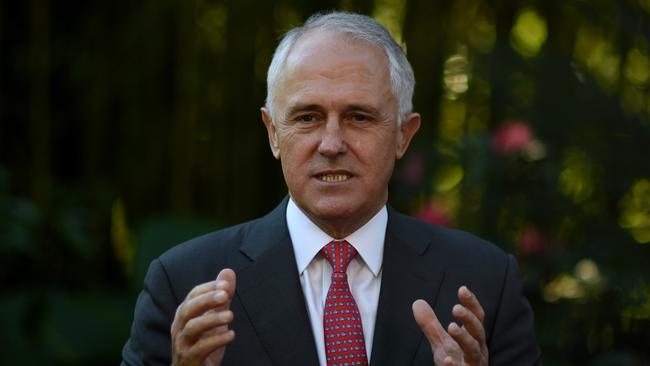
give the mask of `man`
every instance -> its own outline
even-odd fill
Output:
[[[521,292],[521,282],[514,259],[492,245],[463,232],[432,226],[402,215],[387,207],[388,184],[396,159],[402,158],[420,124],[420,115],[411,112],[414,77],[404,54],[385,29],[369,17],[343,12],[312,16],[304,25],[289,32],[276,49],[268,74],[267,104],[261,111],[273,155],[280,161],[290,195],[276,209],[263,218],[200,237],[173,248],[152,262],[136,307],[131,337],[123,349],[123,364],[130,365],[392,365],[537,365],[540,358],[533,332],[533,313]]]

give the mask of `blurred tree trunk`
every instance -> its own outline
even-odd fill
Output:
[[[110,28],[110,18],[106,16],[110,9],[104,3],[94,4],[84,19],[83,28],[90,37],[85,44],[91,61],[85,71],[86,76],[82,82],[82,89],[87,92],[81,95],[84,120],[81,126],[83,139],[82,144],[84,153],[83,160],[83,178],[93,187],[99,182],[109,177],[106,173],[106,165],[103,163],[112,160],[105,156],[108,147],[106,143],[110,135],[108,129],[109,119],[111,114],[109,102],[114,89],[111,84],[112,76],[111,54],[114,48],[113,38],[108,33]]]
[[[5,108],[4,104],[5,104],[4,98],[0,98],[0,144],[3,140],[3,136],[4,130],[2,126],[4,111],[5,113]],[[3,6],[0,6],[0,40],[2,40],[4,35],[3,28],[3,24],[4,18],[3,20],[4,11]],[[5,56],[5,51],[4,47],[0,43],[0,60],[6,60],[8,56]],[[0,76],[0,95],[4,95],[3,87],[4,87],[2,78]],[[3,151],[0,150],[0,158],[2,158]]]
[[[30,12],[31,37],[30,42],[30,66],[31,70],[29,114],[31,160],[30,175],[31,194],[35,200],[42,208],[46,208],[49,200],[50,192],[51,157],[50,68],[50,23],[49,4],[48,0],[32,0]]]
[[[170,201],[172,210],[179,212],[187,213],[193,208],[192,199],[192,174],[194,163],[194,153],[195,147],[194,134],[197,124],[197,105],[198,65],[197,0],[176,2],[177,27],[175,52],[176,60],[176,85],[172,125],[170,129],[170,148],[171,152],[170,161]]]
[[[423,141],[426,147],[430,144],[430,140],[436,135],[439,110],[439,102],[441,95],[441,72],[444,56],[443,41],[447,35],[441,32],[440,24],[445,21],[449,6],[443,1],[409,1],[407,4],[404,25],[404,38],[407,48],[407,56],[414,70],[416,85],[413,101],[415,111],[422,115],[422,124],[415,141],[416,149],[419,141]]]
[[[116,156],[110,159],[119,162],[118,167],[119,194],[124,194],[127,209],[150,211],[169,209],[171,195],[168,191],[173,174],[169,160],[174,153],[171,149],[171,132],[176,96],[174,53],[177,42],[173,41],[175,9],[172,0],[147,0],[135,5],[121,4],[117,8],[116,29],[108,31],[114,33],[115,44],[110,53],[112,69],[116,77],[110,81],[115,94],[111,95],[112,131],[113,135],[107,143],[116,145],[114,149],[108,149]]]
[[[506,99],[508,87],[507,82],[514,69],[512,63],[516,61],[514,52],[510,46],[510,32],[512,28],[517,9],[516,5],[509,1],[497,0],[494,8],[496,15],[496,39],[492,59],[501,61],[499,62],[491,62],[490,75],[490,83],[492,90],[490,104],[492,111],[488,126],[494,127],[500,122],[509,117],[514,117],[509,115],[506,109],[510,104]]]
[[[261,203],[275,198],[269,198],[268,191],[259,187],[269,187],[273,185],[270,178],[277,175],[267,174],[270,166],[265,166],[265,155],[270,155],[264,135],[266,136],[261,122],[259,109],[264,103],[265,87],[259,88],[265,80],[256,80],[256,60],[268,65],[273,51],[260,52],[258,45],[274,43],[277,34],[273,34],[273,16],[275,7],[272,3],[244,0],[229,5],[225,34],[226,46],[221,70],[216,79],[221,85],[223,106],[218,117],[218,129],[213,143],[214,155],[213,178],[217,188],[214,202],[217,217],[222,217],[228,222],[234,222],[252,218],[250,208],[269,207]],[[271,165],[270,169],[279,169],[278,165]],[[255,14],[251,15],[251,9],[255,9]],[[251,24],[242,28],[241,24]],[[265,71],[257,73],[266,75]]]

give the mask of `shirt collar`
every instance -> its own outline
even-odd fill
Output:
[[[299,272],[301,275],[324,245],[333,240],[346,240],[356,249],[360,256],[376,277],[379,273],[382,265],[384,244],[388,214],[385,206],[363,226],[345,238],[333,238],[324,232],[306,216],[290,197],[287,207],[286,218]]]

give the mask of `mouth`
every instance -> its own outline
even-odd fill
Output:
[[[315,177],[320,181],[330,183],[336,183],[348,181],[352,178],[352,174],[345,172],[323,172],[315,175]]]

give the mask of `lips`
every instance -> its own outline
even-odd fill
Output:
[[[349,179],[351,177],[350,176],[342,174],[329,174],[325,175],[320,175],[318,179],[322,180],[326,182],[341,182]]]
[[[343,182],[349,180],[354,176],[350,172],[339,170],[335,171],[324,171],[317,174],[314,176],[319,180],[325,182],[332,183]]]

